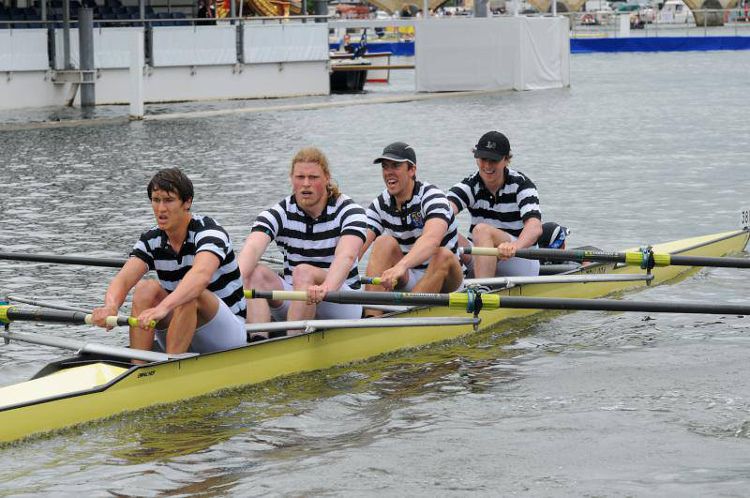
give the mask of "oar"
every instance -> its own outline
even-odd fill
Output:
[[[66,264],[90,266],[111,267],[122,267],[127,259],[103,258],[82,257],[74,256],[63,256],[44,254],[13,253],[5,252],[0,252],[0,260],[7,260],[33,262],[50,263]]]
[[[49,346],[72,350],[80,353],[99,354],[127,359],[133,359],[151,362],[160,362],[175,358],[186,358],[197,355],[194,353],[186,353],[174,355],[148,351],[91,343],[64,338],[44,335],[13,332],[4,332],[0,331],[0,337],[8,341],[18,341]]]
[[[393,327],[438,326],[479,325],[480,319],[476,318],[444,317],[425,317],[423,318],[383,318],[361,319],[340,319],[318,320],[291,321],[251,324],[246,325],[247,332],[258,332],[301,329],[308,331],[313,331],[318,329],[361,328],[378,327],[376,328]]]
[[[624,301],[609,299],[545,298],[535,297],[503,296],[495,294],[461,293],[457,292],[441,294],[419,293],[340,291],[327,293],[325,301],[346,304],[385,304],[427,306],[442,306],[474,312],[484,309],[491,310],[503,308],[566,310],[617,311],[714,314],[750,315],[750,305],[708,304],[701,302],[666,302]],[[249,297],[276,300],[294,300],[303,301],[308,298],[305,291],[266,291],[252,290]]]
[[[682,266],[720,267],[735,268],[750,268],[750,259],[727,257],[709,257],[674,255],[666,253],[632,252],[616,253],[582,250],[534,249],[517,249],[516,254],[518,258],[561,261],[575,261],[614,262],[645,267],[677,265]],[[489,247],[464,247],[463,253],[482,256],[498,256],[497,248]]]
[[[497,277],[485,278],[465,279],[463,284],[470,285],[509,286],[533,284],[574,283],[613,282],[646,281],[653,280],[654,276],[647,274],[605,274],[603,275],[554,275],[544,276],[514,277]],[[379,277],[367,277],[363,276],[359,278],[362,283],[369,284],[380,285],[382,281]]]
[[[84,313],[77,311],[49,310],[39,309],[20,309],[14,306],[8,305],[0,305],[0,323],[8,323],[14,321],[30,321],[93,325],[93,318],[91,314]],[[138,326],[138,321],[136,317],[116,316],[110,316],[105,319],[108,326]],[[152,328],[156,326],[156,322],[151,323]]]
[[[70,256],[64,256],[45,254],[34,254],[6,252],[0,252],[0,260],[2,260],[64,264],[118,268],[124,265],[127,259],[117,258],[101,258]],[[262,256],[260,260],[272,264],[283,264],[283,260],[276,258]]]
[[[34,297],[26,297],[14,295],[7,295],[6,297],[8,300],[39,307],[67,311],[74,311],[86,314],[92,313],[89,309],[80,308],[54,303],[39,300]]]

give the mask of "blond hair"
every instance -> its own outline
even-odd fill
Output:
[[[328,160],[324,153],[316,147],[306,147],[299,150],[292,159],[290,171],[290,176],[294,175],[294,167],[297,163],[304,162],[318,163],[327,179],[327,183],[326,187],[329,199],[336,199],[341,193],[337,184],[332,180]]]

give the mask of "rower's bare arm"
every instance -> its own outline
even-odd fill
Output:
[[[334,290],[339,289],[346,279],[352,266],[359,256],[361,248],[364,246],[364,241],[359,237],[355,235],[343,235],[338,242],[334,256],[334,260],[327,273],[326,279],[323,284],[329,289]]]
[[[449,199],[448,201],[454,214],[455,215],[459,213],[460,211],[460,210],[456,204],[451,200]]]
[[[101,327],[112,328],[104,323],[107,316],[115,316],[125,300],[129,292],[148,271],[148,267],[146,263],[137,257],[130,257],[110,283],[104,297],[104,305],[93,310],[92,317],[94,324]]]
[[[173,292],[170,293],[157,307],[164,311],[164,316],[177,307],[181,305],[197,299],[200,295],[207,287],[211,281],[211,277],[219,267],[220,261],[218,255],[209,251],[203,251],[196,254],[192,267],[181,280]]]
[[[243,278],[249,278],[271,241],[271,237],[265,233],[260,231],[256,231],[250,233],[246,239],[245,244],[239,256],[238,261],[239,268]]]
[[[373,230],[369,229],[367,231],[366,239],[359,252],[358,257],[361,261],[364,256],[369,248],[377,237],[376,233]]]
[[[542,233],[542,222],[537,218],[528,218],[524,223],[524,227],[517,240],[517,248],[528,248],[536,244]]]
[[[443,239],[448,229],[448,224],[444,219],[434,218],[426,221],[422,235],[418,238],[412,248],[401,260],[398,264],[407,269],[417,266],[423,263],[433,256],[441,245]]]

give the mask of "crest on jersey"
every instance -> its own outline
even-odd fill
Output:
[[[418,211],[410,213],[411,223],[417,228],[423,228],[425,223],[423,215],[420,211]]]

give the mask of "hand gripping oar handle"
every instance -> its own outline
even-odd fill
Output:
[[[653,266],[667,266],[671,265],[686,266],[721,267],[736,268],[750,268],[750,259],[726,257],[711,257],[689,256],[640,252],[611,253],[586,250],[531,249],[517,249],[516,257],[531,259],[559,261],[575,261],[616,262],[641,266],[653,261]],[[498,256],[497,248],[489,247],[465,247],[463,253],[482,256]],[[650,262],[646,260],[652,258]]]
[[[0,323],[8,323],[12,321],[30,321],[60,323],[81,324],[93,325],[93,318],[91,314],[75,311],[51,310],[29,310],[19,309],[14,306],[4,305],[0,307]],[[138,321],[136,317],[116,316],[110,316],[105,319],[108,326],[138,326]],[[151,321],[152,328],[156,326],[156,321]]]

